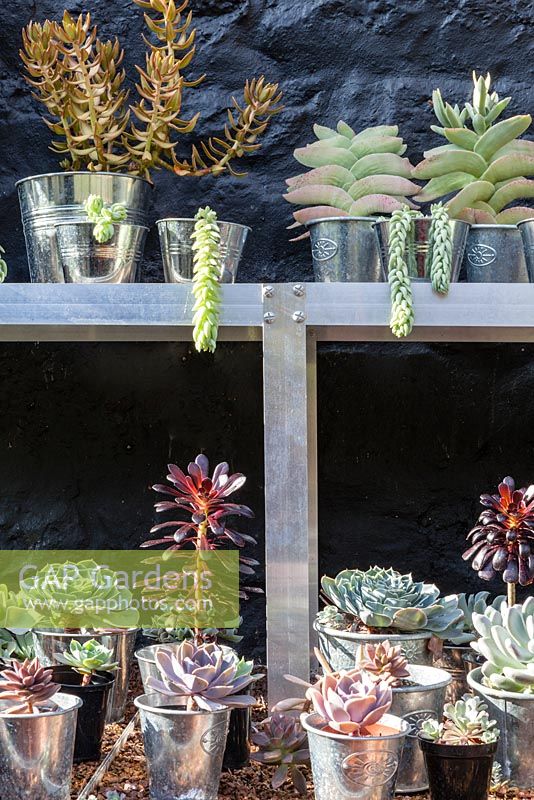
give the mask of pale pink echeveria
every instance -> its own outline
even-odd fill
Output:
[[[367,736],[369,727],[379,722],[383,715],[389,711],[392,703],[392,689],[386,681],[377,681],[364,671],[358,670],[351,670],[328,674],[306,692],[306,696],[311,702],[315,711],[324,719],[330,729],[336,732],[350,736]]]

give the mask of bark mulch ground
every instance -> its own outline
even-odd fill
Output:
[[[96,794],[97,800],[106,800],[106,794],[110,789],[124,794],[126,800],[149,800],[148,784],[141,732],[137,727],[135,733],[131,736],[123,749],[113,762]],[[252,763],[248,768],[231,773],[223,773],[220,786],[219,800],[296,800],[299,796],[289,783],[277,790],[273,790],[269,782],[275,768],[262,767]],[[75,765],[73,775],[72,800],[76,800],[83,787],[93,774],[99,764],[93,763]],[[129,703],[125,721],[119,724],[107,726],[103,748],[103,757],[110,750],[134,712],[133,704]],[[491,800],[534,800],[534,791],[509,790],[490,796]],[[138,672],[134,669],[130,693],[132,698],[143,693]],[[428,800],[427,793],[402,797],[397,795],[397,800]],[[310,772],[305,770],[308,778],[308,791],[306,800],[313,800],[314,796]],[[260,696],[258,712],[259,719],[265,716],[265,704]]]

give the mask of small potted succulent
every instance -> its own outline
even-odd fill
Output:
[[[68,651],[74,639],[81,645],[93,638],[112,651],[114,661],[118,661],[120,669],[117,675],[109,708],[109,722],[120,721],[123,717],[126,703],[131,661],[133,657],[137,632],[138,612],[131,606],[132,594],[128,589],[119,586],[117,573],[98,564],[91,558],[71,564],[49,564],[36,574],[24,587],[23,594],[27,602],[38,608],[46,609],[48,618],[54,623],[54,627],[34,626],[32,630],[36,655],[45,666],[58,665],[58,655]],[[51,572],[58,575],[64,574],[66,569],[77,576],[69,581],[67,591],[61,580],[54,581],[47,579]],[[81,628],[79,610],[83,606],[85,627]]]
[[[60,683],[62,692],[79,697],[83,703],[78,715],[74,754],[74,762],[94,761],[99,760],[100,756],[102,739],[108,711],[108,707],[115,679],[114,673],[119,664],[112,659],[112,651],[94,639],[82,643],[72,639],[69,651],[57,654],[56,658],[60,665],[52,668],[54,680]]]
[[[307,780],[300,767],[310,763],[310,755],[307,743],[307,735],[298,719],[291,715],[278,712],[274,712],[254,729],[252,736],[252,742],[258,747],[257,751],[251,754],[251,760],[266,766],[277,766],[271,781],[271,786],[275,791],[281,788],[286,782],[290,781],[297,792],[302,796],[307,796]]]
[[[252,675],[253,663],[239,659],[235,653],[222,651],[216,644],[197,644],[185,640],[177,649],[162,646],[157,649],[155,658],[160,678],[150,678],[148,683],[153,692],[136,698],[135,705],[140,710],[142,730],[147,761],[151,796],[158,797],[171,796],[177,800],[187,800],[196,794],[204,800],[216,800],[231,708],[250,707],[256,702],[253,696],[241,693],[262,675]]]
[[[313,125],[317,141],[294,151],[294,157],[302,166],[311,167],[310,171],[287,179],[288,191],[283,197],[291,204],[306,206],[294,212],[295,226],[306,225],[311,235],[312,253],[315,279],[319,281],[384,281],[374,226],[378,215],[390,214],[406,205],[414,206],[408,198],[417,194],[421,188],[411,181],[412,164],[403,155],[407,148],[396,125],[384,125],[368,128],[356,133],[345,121],[340,121],[335,130],[321,125]]]
[[[228,497],[244,485],[246,478],[242,473],[229,474],[229,465],[225,462],[218,464],[210,477],[208,458],[200,453],[188,467],[186,475],[177,465],[169,464],[167,479],[171,485],[157,484],[151,488],[170,499],[155,503],[156,512],[179,511],[187,510],[192,520],[179,523],[172,521],[159,523],[152,527],[150,533],[158,533],[169,528],[174,529],[170,534],[143,543],[141,547],[164,545],[173,549],[195,549],[199,552],[229,545],[242,548],[247,544],[257,544],[252,536],[235,530],[228,522],[231,516],[254,517],[253,511],[247,506],[230,502]],[[232,709],[227,750],[225,754],[225,766],[243,766],[248,762],[249,750],[248,735],[243,734],[250,729],[250,709],[246,706]],[[158,645],[152,645],[136,653],[140,664],[142,674],[153,674],[154,655]],[[247,556],[240,556],[240,571],[245,575],[252,575],[259,561]],[[197,643],[203,642],[206,636],[211,639],[217,638],[213,631],[195,629],[194,634]],[[262,592],[255,587],[246,586],[240,588],[240,599],[247,599],[251,593]],[[235,630],[228,633],[235,640]],[[148,684],[143,677],[145,691]]]
[[[185,74],[195,53],[195,35],[187,0],[177,4],[172,0],[133,0],[145,10],[148,49],[144,66],[138,67],[137,97],[129,103],[125,71],[120,67],[125,53],[117,40],[100,40],[88,14],[74,18],[66,11],[61,21],[30,22],[23,31],[22,59],[27,78],[38,100],[44,105],[47,115],[45,121],[54,134],[52,149],[64,158],[60,165],[67,171],[26,178],[18,184],[31,276],[34,281],[64,282],[61,254],[55,239],[56,223],[81,224],[86,239],[87,218],[83,207],[90,194],[99,196],[111,206],[119,202],[127,212],[121,227],[124,261],[130,261],[132,268],[119,271],[123,279],[130,279],[134,261],[142,252],[150,193],[151,172],[165,168],[178,176],[235,173],[232,162],[259,148],[258,138],[265,132],[273,115],[280,110],[278,88],[262,78],[246,81],[242,104],[234,100],[223,133],[192,147],[190,159],[178,157],[179,136],[193,132],[200,114],[184,119],[182,113],[183,91],[199,85],[203,78],[194,79]],[[134,232],[140,247],[134,247]]]
[[[16,633],[6,628],[0,628],[0,671],[6,668],[14,661],[21,662],[35,658],[35,651],[31,632],[21,633]]]
[[[59,692],[60,686],[53,682],[52,670],[43,668],[35,658],[19,663],[15,662],[0,674],[0,797],[13,800],[70,800],[71,773],[77,713],[81,705],[80,699]]]
[[[430,648],[435,638],[451,638],[461,627],[462,612],[458,607],[456,596],[441,598],[439,590],[435,585],[414,581],[410,574],[403,575],[391,568],[387,569],[376,566],[365,571],[356,569],[344,569],[334,579],[324,575],[321,582],[323,593],[329,603],[317,616],[314,627],[318,634],[321,650],[334,670],[354,667],[361,644],[376,644],[387,639],[393,645],[400,644],[409,663],[432,666],[432,652]]]
[[[439,125],[431,128],[446,139],[446,144],[425,152],[424,159],[413,170],[413,178],[429,180],[417,198],[421,203],[447,197],[446,207],[451,218],[467,220],[471,224],[464,262],[469,282],[529,282],[529,277],[518,222],[526,237],[532,237],[532,222],[523,222],[534,218],[534,208],[516,205],[518,200],[534,197],[534,182],[528,179],[534,175],[534,142],[517,138],[527,131],[532,121],[530,115],[520,115],[496,122],[512,98],[499,99],[498,93],[491,91],[491,79],[489,74],[484,78],[473,73],[474,87],[472,102],[461,109],[444,102],[439,89],[433,92],[433,106]]]
[[[489,592],[484,591],[469,595],[462,592],[457,595],[458,607],[462,612],[461,627],[457,634],[449,636],[442,646],[434,655],[434,665],[449,672],[453,679],[447,689],[447,702],[453,703],[462,698],[468,689],[466,677],[466,658],[470,658],[473,652],[469,644],[477,638],[473,622],[473,613],[484,613],[488,604]]]
[[[442,723],[433,719],[425,722],[419,739],[424,756],[429,778],[431,800],[487,800],[492,776],[492,768],[499,735],[495,720],[490,719],[486,705],[477,697],[467,694],[453,704],[449,703],[445,707]]]
[[[534,786],[534,765],[531,757],[532,749],[531,743],[534,726],[534,597],[529,597],[523,603],[510,606],[503,599],[488,608],[484,614],[474,614],[473,621],[479,638],[470,646],[486,660],[482,666],[468,673],[467,679],[470,688],[486,702],[501,731],[497,758],[503,766],[504,777],[521,789]]]
[[[301,714],[301,723],[308,737],[316,800],[332,800],[332,786],[336,786],[336,800],[390,800],[394,795],[396,780],[405,737],[409,727],[407,722],[389,713],[393,697],[391,687],[387,681],[377,681],[369,673],[356,669],[327,674],[306,690],[306,696],[314,711]]]

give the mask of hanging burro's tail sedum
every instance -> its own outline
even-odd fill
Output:
[[[395,336],[399,338],[409,335],[413,327],[414,319],[412,288],[405,257],[406,246],[411,229],[413,216],[418,214],[405,206],[392,213],[390,224],[388,274],[391,296],[391,310],[390,327]]]
[[[3,256],[5,252],[4,248],[0,245],[0,283],[3,283],[7,275],[8,269],[7,264]]]
[[[452,228],[448,212],[441,202],[431,206],[431,214],[432,220],[429,235],[428,259],[430,264],[430,276],[433,290],[440,294],[447,294],[449,290],[452,264]]]
[[[195,216],[195,226],[191,237],[194,254],[193,291],[195,298],[193,321],[194,328],[193,337],[197,351],[202,352],[215,352],[217,340],[221,298],[220,276],[221,272],[220,233],[216,212],[207,207],[198,210]]]

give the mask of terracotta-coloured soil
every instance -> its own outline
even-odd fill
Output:
[[[126,800],[149,800],[148,785],[141,732],[137,727],[122,751],[113,762],[100,787],[96,794],[97,800],[105,800],[107,791],[114,790],[125,795]],[[226,773],[222,775],[218,800],[296,800],[299,796],[289,783],[276,791],[271,788],[270,781],[275,768],[263,767],[253,763],[248,768],[231,773]],[[97,763],[75,765],[73,773],[72,800],[76,800],[80,791],[95,771]],[[130,702],[124,723],[107,726],[103,746],[103,758],[111,748],[133,714],[134,706]],[[492,800],[534,800],[534,791],[516,791],[490,796]],[[129,694],[134,697],[142,693],[139,675],[135,668]],[[259,686],[260,694],[255,715],[259,720],[265,716],[265,704],[260,690],[264,687]],[[313,800],[314,796],[310,772],[303,768],[308,778],[308,791],[306,800]],[[428,800],[428,794],[404,796],[398,796],[398,800]]]

